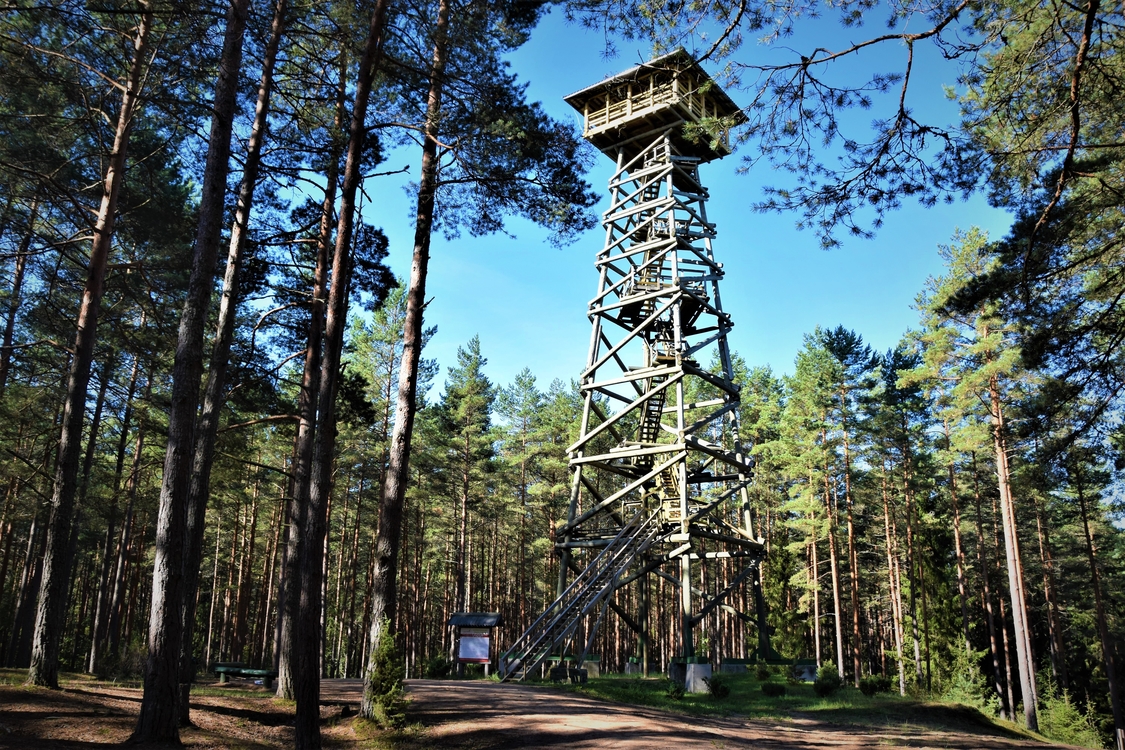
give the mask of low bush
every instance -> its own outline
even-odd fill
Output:
[[[768,665],[763,664],[759,664],[756,669],[755,674],[758,680],[763,682],[769,680],[772,674],[772,673]]]
[[[813,686],[816,694],[821,697],[826,697],[837,691],[842,686],[842,679],[839,674],[837,667],[831,662],[827,662],[818,669],[816,679]]]
[[[1088,703],[1084,712],[1072,699],[1067,691],[1058,687],[1050,678],[1039,675],[1039,706],[1038,710],[1039,732],[1052,740],[1088,748],[1098,748],[1107,747],[1098,729],[1097,716]]]
[[[786,695],[787,689],[785,685],[766,682],[761,685],[762,692],[768,697],[774,698]]]
[[[666,696],[674,700],[683,700],[685,693],[685,686],[677,681],[669,681],[666,692]]]
[[[714,675],[704,679],[709,691],[710,695],[717,700],[722,700],[726,698],[730,695],[731,690],[728,680],[721,675]]]
[[[445,656],[437,655],[428,659],[425,665],[424,670],[425,677],[429,679],[442,679],[448,677],[451,671],[453,665]]]
[[[872,676],[861,678],[859,686],[860,691],[866,696],[871,697],[878,693],[890,692],[892,681],[888,677],[872,675]]]
[[[405,719],[406,701],[403,683],[405,672],[404,664],[397,650],[389,622],[384,620],[367,681],[364,700],[370,707],[373,719],[384,729],[390,729],[402,725]]]

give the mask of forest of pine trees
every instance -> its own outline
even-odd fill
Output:
[[[145,680],[138,739],[172,738],[187,715],[186,691],[194,673],[216,660],[280,667],[279,694],[296,699],[298,746],[316,748],[319,677],[365,677],[386,618],[410,677],[445,675],[453,650],[452,611],[500,611],[502,643],[513,638],[553,600],[559,572],[553,545],[569,499],[568,455],[582,410],[577,382],[537,381],[533,361],[509,384],[493,383],[479,339],[467,340],[446,368],[426,357],[425,284],[432,231],[496,233],[510,216],[533,220],[563,243],[593,226],[597,193],[582,179],[590,157],[571,128],[549,118],[501,60],[526,41],[546,6],[537,0],[217,3],[18,1],[0,15],[0,665],[28,669],[30,683],[56,687],[60,670]],[[1067,135],[1118,140],[1119,33],[1091,2],[1086,12],[1057,11],[1087,35],[1069,79],[1075,92],[1086,57],[1112,60],[1088,73],[1084,110],[1064,93],[1054,131],[1023,132],[1001,112],[1023,101],[998,95],[1011,50],[1030,48],[1044,27],[1026,24],[989,58],[962,101],[975,172],[990,153],[989,190],[1017,218],[1008,237],[951,228],[944,273],[919,291],[918,322],[893,349],[879,352],[833,320],[807,334],[788,376],[738,360],[742,432],[757,462],[750,509],[768,552],[761,571],[775,650],[836,667],[847,682],[884,675],[904,694],[944,696],[1045,729],[1071,702],[1107,743],[1125,738],[1125,536],[1120,485],[1125,456],[1122,410],[1121,143],[1088,156]],[[411,271],[397,279],[386,265],[387,237],[361,218],[378,189],[384,148],[415,148],[421,166]],[[755,626],[718,607],[698,627],[711,660],[749,657],[758,643]],[[677,653],[677,592],[654,577],[649,655],[659,670]],[[603,671],[616,672],[638,654],[635,634],[611,615],[595,640]],[[806,203],[807,220],[824,230],[853,223],[850,209]],[[1033,164],[1002,144],[1035,142],[1066,162]],[[720,568],[698,588],[717,592],[734,572]],[[592,1],[571,9],[588,20],[613,12]],[[933,177],[931,197],[968,188]],[[731,595],[736,610],[754,610],[747,587]],[[669,16],[646,34],[691,25]],[[639,593],[634,585],[615,594],[628,610]],[[862,148],[853,158],[887,169]],[[897,172],[898,188],[919,177]]]

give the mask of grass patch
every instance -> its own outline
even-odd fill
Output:
[[[352,727],[356,737],[361,743],[361,747],[371,750],[430,750],[436,747],[429,738],[425,727],[419,724],[410,725],[389,730],[382,729],[377,722],[356,717],[353,721]]]
[[[763,682],[751,674],[743,675],[724,675],[731,692],[722,700],[708,694],[686,694],[680,699],[669,695],[667,679],[612,676],[590,679],[586,686],[565,686],[569,690],[608,701],[645,706],[687,715],[743,716],[750,718],[806,718],[833,724],[847,724],[873,727],[916,726],[920,728],[998,734],[1015,737],[1029,736],[1012,726],[991,719],[975,709],[960,705],[921,700],[887,693],[866,696],[853,687],[845,686],[828,696],[819,697],[809,683],[788,684],[776,677],[766,680],[765,684],[785,685],[785,696],[770,697],[762,691]]]
[[[256,699],[273,699],[275,694],[272,690],[266,690],[259,688],[222,687],[207,685],[192,684],[191,695],[205,697],[234,697]]]

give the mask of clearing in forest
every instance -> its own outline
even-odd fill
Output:
[[[324,746],[389,750],[511,750],[517,748],[753,748],[757,750],[840,749],[888,746],[958,750],[1057,749],[1066,746],[1046,744],[991,724],[970,710],[904,701],[897,711],[833,709],[816,713],[781,709],[786,716],[749,718],[738,714],[738,701],[721,706],[729,715],[695,715],[600,700],[581,690],[565,690],[558,687],[503,684],[490,681],[408,680],[410,728],[402,732],[382,733],[354,718],[362,684],[357,680],[325,680],[322,713]],[[64,680],[63,691],[0,684],[0,748],[94,748],[121,745],[135,726],[140,697],[139,688],[76,678]],[[227,686],[199,686],[192,695],[193,717],[198,726],[181,734],[188,748],[291,748],[293,704],[275,700],[261,688],[239,680]],[[712,710],[699,703],[707,697],[696,696],[682,704],[683,712]],[[600,680],[591,691],[605,694],[606,683],[633,681]],[[10,684],[15,670],[4,670]]]

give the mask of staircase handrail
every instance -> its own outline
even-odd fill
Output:
[[[583,611],[602,599],[614,585],[595,587],[608,573],[612,573],[612,580],[616,581],[622,569],[628,567],[639,553],[651,545],[660,525],[653,522],[660,516],[658,511],[647,517],[638,512],[626,523],[615,537],[575,579],[567,588],[526,630],[501,657],[501,679],[505,680],[535,652],[563,619],[592,591],[594,595]],[[535,664],[526,665],[531,670],[548,655],[544,653],[534,660]],[[563,629],[562,638],[574,627],[570,625]],[[548,652],[559,641],[557,636],[548,647]],[[643,533],[650,525],[649,534]],[[546,621],[546,627],[539,627]]]

